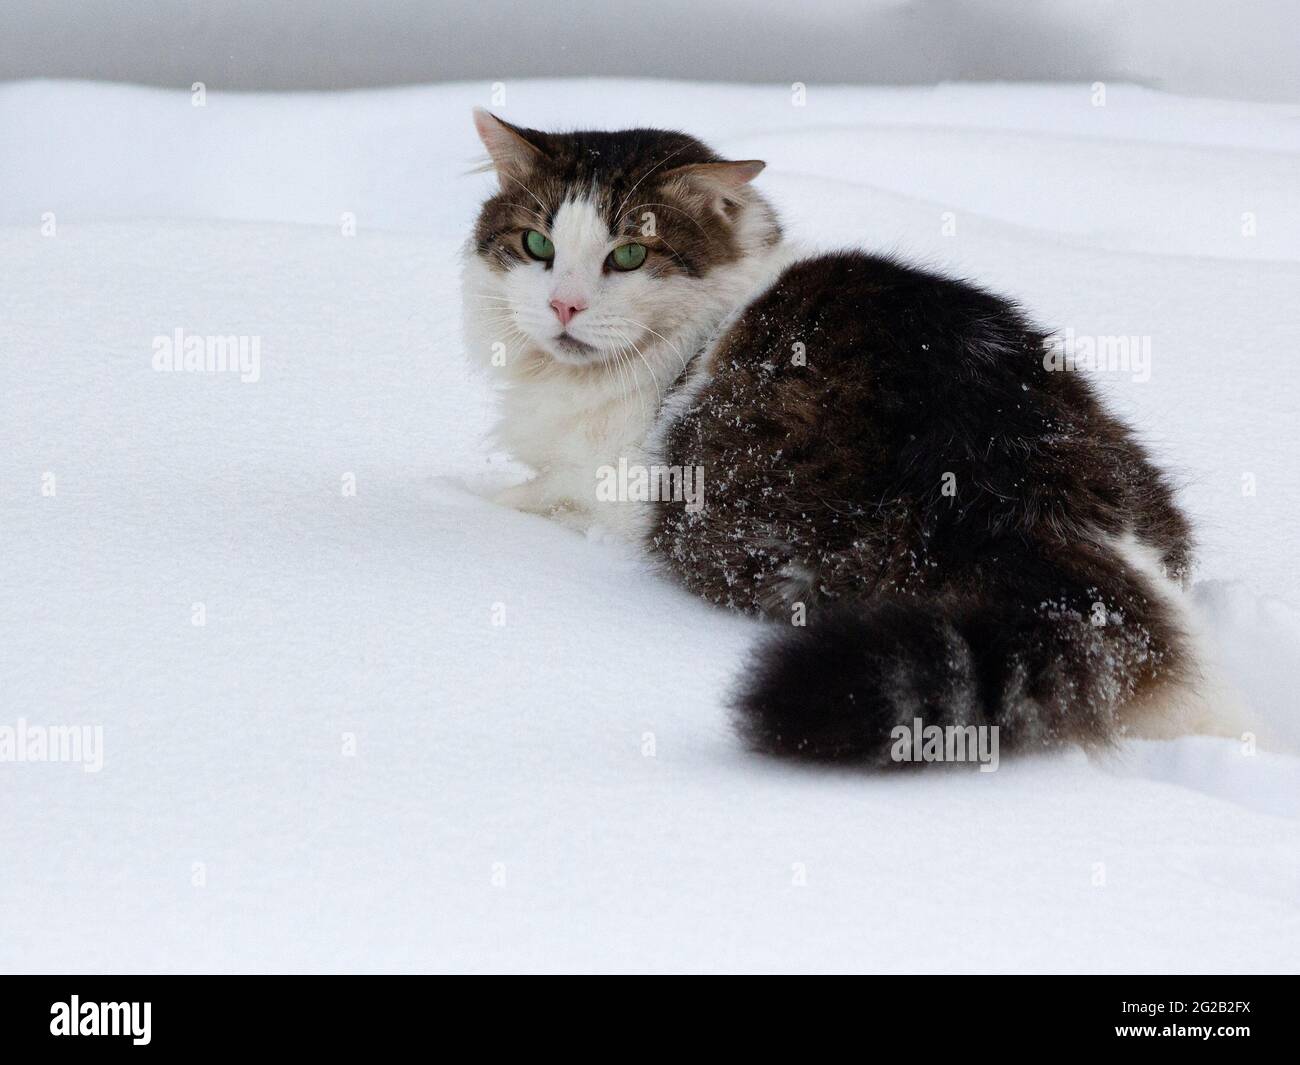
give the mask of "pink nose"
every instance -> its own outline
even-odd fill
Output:
[[[550,305],[563,326],[567,327],[572,318],[582,311],[586,309],[588,305],[585,301],[572,299],[562,299],[558,298],[552,300]]]

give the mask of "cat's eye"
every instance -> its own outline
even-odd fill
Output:
[[[535,230],[527,230],[524,235],[524,247],[527,253],[534,259],[545,262],[554,259],[555,249],[553,242],[543,234]]]
[[[615,269],[623,271],[630,271],[638,269],[645,261],[647,256],[647,249],[644,245],[637,243],[630,243],[615,248],[608,259]]]

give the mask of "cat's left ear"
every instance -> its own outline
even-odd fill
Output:
[[[755,178],[766,166],[765,162],[758,160],[740,160],[689,164],[674,168],[663,176],[669,180],[677,179],[697,193],[707,196],[721,213],[727,213],[730,206],[734,205],[735,193]]]
[[[533,132],[510,125],[484,109],[476,107],[473,112],[474,123],[479,136],[488,152],[503,189],[515,182],[522,182],[526,174],[545,158],[541,150],[526,135]]]

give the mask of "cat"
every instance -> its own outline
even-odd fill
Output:
[[[1191,565],[1191,532],[1168,481],[1127,427],[1105,410],[1081,373],[1054,371],[1044,354],[1051,339],[1012,302],[973,285],[861,250],[800,256],[754,183],[763,162],[725,160],[689,134],[652,129],[557,133],[521,128],[478,109],[473,118],[500,186],[481,209],[464,257],[464,315],[468,350],[500,383],[499,441],[537,474],[499,497],[502,503],[580,526],[601,525],[642,545],[662,570],[710,603],[783,621],[758,647],[733,699],[739,730],[752,749],[797,759],[880,767],[898,763],[897,730],[912,725],[997,728],[1002,750],[1107,745],[1128,732],[1166,733],[1201,728],[1196,641],[1178,590]],[[698,499],[677,490],[687,470],[701,473]],[[628,470],[663,490],[629,492]],[[617,469],[622,492],[602,492]]]

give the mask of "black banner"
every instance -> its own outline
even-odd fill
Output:
[[[1131,1044],[1148,1049],[1181,1049],[1197,1044],[1222,1055],[1287,1048],[1294,1025],[1293,977],[871,977],[832,990],[749,987],[739,998],[729,988],[724,997],[604,982],[599,990],[533,987],[524,992],[478,987],[478,1001],[463,1006],[449,998],[447,982],[434,977],[284,976],[6,977],[0,999],[0,1028],[8,1061],[39,1060],[8,1056],[14,1050],[27,1053],[120,1051],[139,1054],[281,1048],[338,1052],[452,1045],[468,1037],[484,1039],[488,1053],[518,1044],[531,1052],[557,1052],[559,1039],[587,1049],[650,1045],[679,1046],[682,1030],[698,1030],[720,1040],[801,1046],[810,1054],[827,1039],[873,1042],[884,1033],[918,1050],[962,1049],[1082,1050]]]

